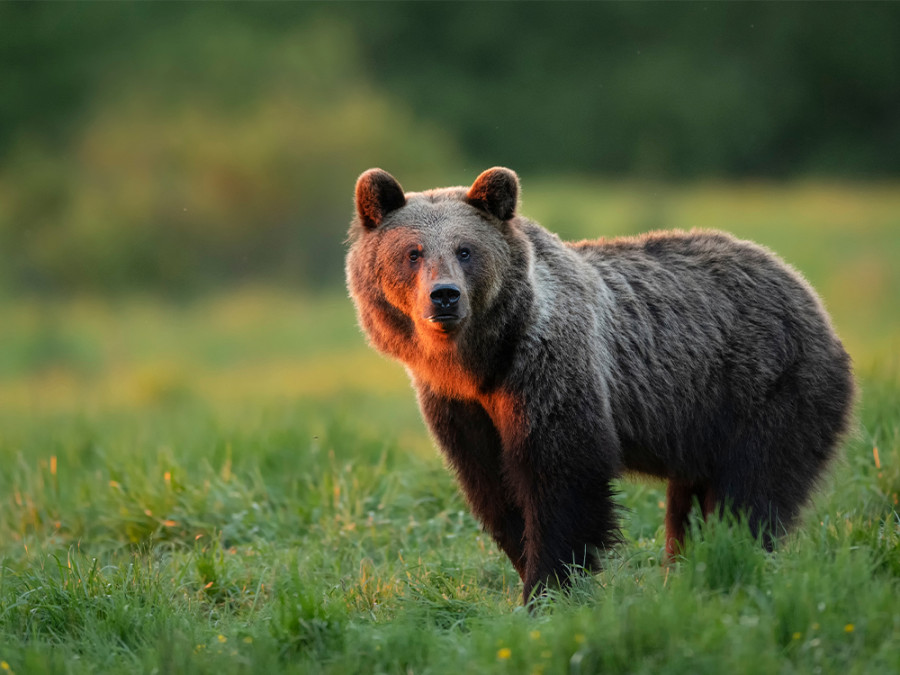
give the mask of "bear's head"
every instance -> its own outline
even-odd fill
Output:
[[[510,262],[509,223],[514,218],[519,189],[517,174],[506,168],[493,168],[482,173],[471,186],[405,193],[394,177],[379,168],[363,172],[356,184],[356,216],[350,230],[351,245],[347,261],[348,282],[363,325],[377,347],[402,358],[402,341],[438,346],[461,338],[474,318],[487,309],[500,292]]]

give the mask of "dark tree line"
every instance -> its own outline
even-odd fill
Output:
[[[440,125],[475,164],[503,162],[531,171],[659,173],[666,176],[823,174],[858,176],[896,174],[900,168],[900,5],[893,3],[430,3],[195,5],[5,5],[0,11],[0,101],[0,148],[25,131],[57,137],[71,130],[86,99],[102,87],[109,70],[124,70],[149,56],[134,45],[161,43],[190,15],[200,15],[198,41],[215,35],[219,24],[236,19],[252,27],[252,33],[261,43],[326,16],[347,25],[352,43],[345,47],[360,59],[366,79],[412,107],[416,114]]]
[[[355,177],[370,165],[390,168],[412,189],[469,180],[485,167],[503,163],[526,175],[581,174],[673,180],[716,178],[825,176],[858,179],[900,176],[900,3],[718,3],[458,2],[338,3],[0,3],[0,289],[121,291],[139,287],[191,292],[230,279],[261,278],[306,285],[340,284],[342,249]]]

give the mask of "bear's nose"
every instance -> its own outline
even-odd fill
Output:
[[[434,287],[430,294],[432,302],[437,308],[447,309],[457,304],[461,295],[460,290],[455,284],[439,284]]]

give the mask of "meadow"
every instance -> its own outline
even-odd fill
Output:
[[[605,571],[527,612],[520,605],[519,577],[472,517],[422,424],[404,370],[368,349],[342,289],[319,294],[250,285],[179,302],[150,296],[44,298],[0,296],[0,672],[23,673],[546,673],[896,673],[900,666],[900,186],[821,183],[672,186],[571,180],[526,184],[522,211],[567,238],[633,233],[657,227],[717,227],[766,244],[798,268],[819,289],[855,362],[860,388],[857,427],[800,525],[771,555],[763,552],[739,523],[697,523],[684,556],[671,566],[661,565],[664,485],[624,480],[619,484],[626,544],[609,554]]]

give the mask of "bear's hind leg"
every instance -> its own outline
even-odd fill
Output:
[[[855,389],[849,369],[849,358],[838,344],[829,346],[830,354],[810,352],[805,359],[798,361],[784,371],[765,393],[765,399],[742,424],[730,447],[722,453],[723,462],[713,483],[717,499],[726,507],[746,516],[753,535],[760,537],[766,549],[771,551],[777,538],[791,529],[815,486],[835,454],[839,442],[849,423],[849,412]]]
[[[792,527],[811,490],[815,474],[807,475],[801,462],[797,460],[798,466],[791,466],[787,458],[801,446],[791,442],[798,440],[792,435],[787,435],[784,443],[771,442],[767,447],[757,441],[746,444],[743,449],[747,453],[742,457],[755,459],[751,462],[733,461],[729,469],[716,478],[714,489],[717,499],[716,509],[728,511],[747,520],[751,535],[760,539],[765,549],[772,552],[777,539]]]
[[[673,562],[677,554],[683,550],[686,531],[688,526],[690,513],[695,501],[699,503],[705,518],[714,507],[711,491],[704,484],[672,478],[668,481],[667,492],[667,506],[665,522],[665,554],[667,562]]]

